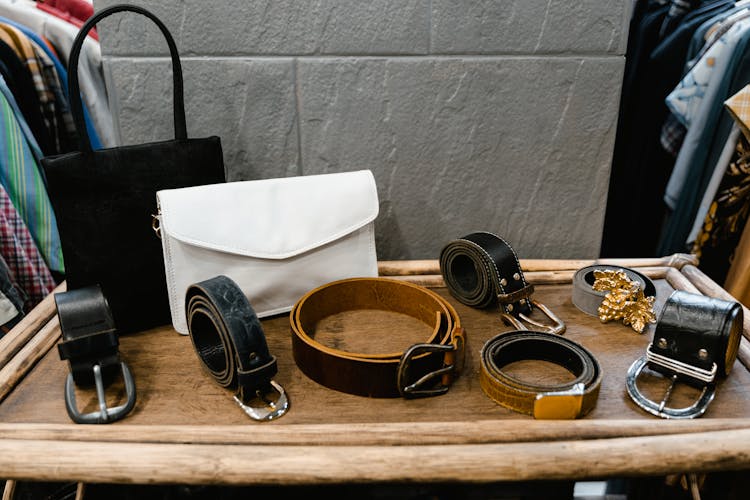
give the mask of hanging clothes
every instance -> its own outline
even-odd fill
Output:
[[[5,260],[0,252],[0,338],[17,324],[27,314],[24,310],[25,299],[26,295],[16,284]]]
[[[0,185],[0,253],[8,267],[11,279],[17,284],[16,288],[23,291],[24,300],[23,311],[28,312],[34,307],[45,297],[54,290],[55,282],[24,222],[17,212],[7,192]],[[1,286],[7,285],[0,281]]]
[[[25,119],[43,154],[52,150],[52,142],[42,116],[41,107],[30,72],[23,65],[14,50],[0,39],[0,72],[8,85]]]
[[[744,261],[742,253],[750,250],[741,244],[748,226],[747,221],[750,214],[750,126],[750,84],[745,87],[725,102],[726,110],[736,123],[732,133],[736,136],[734,154],[722,177],[721,182],[703,219],[703,223],[692,247],[693,253],[699,257],[699,268],[718,283],[730,283],[742,287],[743,274],[736,267],[737,263]],[[750,270],[746,269],[744,279],[750,279]],[[730,138],[725,148],[729,147]]]
[[[658,252],[663,255],[671,253],[688,251],[687,242],[703,196],[713,174],[714,169],[735,123],[722,105],[726,99],[744,87],[750,79],[750,23],[737,24],[743,29],[736,32],[739,36],[721,73],[716,74],[716,87],[709,100],[704,100],[702,107],[703,115],[688,132],[678,157],[668,190],[665,190],[665,204],[668,199],[673,208],[668,217],[659,241]]]
[[[102,147],[112,147],[116,145],[116,137],[111,113],[109,107],[106,88],[102,68],[101,53],[99,43],[88,36],[82,46],[79,63],[79,77],[83,101],[86,105],[98,137],[99,146],[92,144],[96,150]],[[17,0],[13,2],[0,2],[0,16],[8,20],[12,20],[50,41],[58,51],[61,62],[65,65],[74,40],[79,30],[76,26],[36,8],[35,2],[29,1]]]
[[[6,23],[19,29],[25,34],[43,50],[53,63],[58,76],[61,89],[62,89],[58,104],[63,112],[66,127],[70,127],[70,134],[76,134],[75,128],[70,113],[69,100],[67,96],[68,83],[67,72],[54,49],[49,46],[48,42],[29,28],[4,17],[0,16],[0,23]],[[86,101],[82,99],[82,106],[85,124],[91,143],[93,149],[101,149],[102,145],[87,107]]]
[[[750,213],[750,143],[744,135],[740,133],[736,146],[735,152],[724,174],[716,195],[707,212],[701,229],[698,234],[691,250],[699,259],[699,267],[707,275],[719,283],[723,283],[729,269],[732,256],[735,252]]]
[[[62,250],[56,220],[39,167],[35,160],[34,149],[39,155],[39,148],[12,96],[4,80],[0,78],[0,183],[4,188],[24,221],[36,244],[51,270],[64,273]]]
[[[669,113],[664,100],[673,89],[684,73],[687,51],[695,31],[707,21],[734,7],[732,0],[710,0],[685,2],[690,11],[673,20],[669,18],[671,5],[652,0],[647,2],[642,19],[631,22],[630,36],[635,38],[626,57],[626,71],[623,83],[623,97],[616,135],[600,255],[604,257],[641,257],[654,255],[666,212],[662,198],[675,158],[661,147],[661,128]],[[639,238],[633,238],[630,232],[622,228],[638,227]]]
[[[92,4],[83,0],[40,0],[35,2],[37,8],[45,12],[74,25],[79,28],[93,15],[94,11]],[[87,35],[98,41],[98,35],[95,27]]]
[[[44,155],[55,154],[69,151],[71,144],[63,123],[58,123],[61,115],[56,96],[52,89],[57,84],[57,75],[53,73],[54,69],[49,61],[43,60],[40,53],[41,49],[35,46],[27,36],[15,27],[0,22],[0,39],[13,49],[31,76],[39,101],[42,118],[47,133],[42,142],[48,144],[48,151],[41,150]]]

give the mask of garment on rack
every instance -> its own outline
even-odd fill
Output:
[[[711,177],[704,193],[689,236],[687,240],[687,246],[693,248],[698,238],[698,234],[704,226],[705,220],[711,206],[714,202],[729,165],[736,153],[739,137],[741,131],[739,127],[735,126],[730,133],[720,156],[713,170]]]
[[[0,22],[0,39],[8,44],[15,52],[32,77],[33,84],[39,99],[40,109],[46,131],[41,141],[35,136],[44,155],[59,154],[74,150],[77,146],[75,129],[63,95],[60,88],[59,78],[53,62],[40,46],[17,28]],[[46,144],[48,149],[44,150],[41,144]]]
[[[0,253],[0,338],[17,324],[26,314],[24,310],[25,294],[14,281],[13,277],[3,256]]]
[[[4,80],[0,78],[0,183],[9,196],[32,236],[49,269],[64,273],[63,255],[56,220],[39,167],[31,150],[39,151],[38,146],[13,98],[11,93]]]
[[[713,169],[716,165],[734,125],[734,121],[722,105],[725,100],[739,91],[750,81],[750,29],[745,29],[731,54],[729,61],[718,83],[714,99],[706,108],[706,117],[701,127],[696,126],[690,148],[681,149],[673,174],[679,171],[684,173],[684,180],[674,203],[674,208],[668,215],[659,241],[658,252],[663,255],[688,251],[687,241],[698,211],[703,196],[713,174]]]
[[[696,29],[708,20],[734,6],[731,0],[714,0],[701,2],[659,39],[659,33],[668,12],[661,6],[651,3],[651,15],[646,14],[640,24],[630,34],[644,38],[641,44],[633,43],[640,50],[635,54],[628,54],[626,60],[635,56],[638,68],[623,83],[623,91],[628,97],[626,102],[621,102],[621,115],[616,136],[602,243],[600,254],[605,257],[640,257],[654,255],[666,209],[661,199],[675,159],[660,146],[661,126],[669,113],[664,100],[673,89],[683,74],[687,49]],[[639,237],[635,238],[621,228],[639,227]]]
[[[75,128],[70,113],[69,100],[67,97],[68,84],[67,71],[60,60],[56,52],[45,39],[27,27],[17,23],[14,21],[0,16],[0,23],[6,23],[19,29],[41,48],[53,63],[59,79],[60,87],[65,93],[58,98],[60,107],[66,124],[66,128],[70,126],[71,134],[76,134]],[[82,107],[84,119],[93,149],[101,149],[102,145],[89,113],[85,100],[82,100]]]
[[[112,117],[109,107],[102,68],[100,43],[88,36],[83,44],[79,62],[79,75],[83,101],[86,105],[95,129],[98,135],[99,147],[92,143],[95,149],[103,147],[111,147],[116,145],[116,139]],[[63,65],[67,63],[67,58],[79,29],[75,26],[38,9],[32,3],[20,2],[10,3],[0,2],[0,16],[8,20],[12,20],[50,41],[58,50]]]
[[[17,212],[7,192],[0,185],[0,253],[8,267],[10,274],[18,289],[22,290],[24,300],[23,311],[28,312],[53,290],[55,286],[54,280],[23,221]]]
[[[38,96],[34,88],[34,84],[30,73],[26,67],[22,64],[15,51],[0,39],[0,72],[8,85],[32,133],[40,147],[42,153],[52,150],[51,139],[44,123]]]
[[[697,149],[704,148],[708,142],[713,140],[713,128],[720,117],[723,102],[728,98],[727,89],[730,82],[727,76],[731,74],[730,62],[736,60],[733,56],[737,53],[737,45],[750,28],[750,19],[743,19],[733,24],[701,57],[667,97],[665,101],[675,117],[687,128],[687,132],[665,190],[664,200],[668,207],[673,210],[679,198],[691,165],[700,159]]]
[[[691,250],[699,259],[699,267],[707,275],[719,283],[723,283],[729,270],[731,258],[735,251],[750,213],[750,143],[743,134],[739,134],[735,152],[720,183],[717,193],[706,214],[702,228],[699,232]]]
[[[83,0],[40,0],[35,2],[37,8],[52,15],[68,22],[79,28],[93,15],[94,11],[92,4]],[[95,27],[87,34],[98,41],[98,35]]]

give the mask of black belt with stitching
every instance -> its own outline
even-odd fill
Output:
[[[107,301],[98,285],[57,293],[54,296],[63,341],[58,344],[58,351],[61,359],[69,362],[70,372],[67,378],[65,388],[65,399],[67,412],[72,420],[77,423],[99,424],[113,422],[124,417],[134,408],[136,401],[135,383],[127,364],[120,358],[118,333]],[[81,413],[76,405],[75,386],[82,387],[95,387],[98,400],[99,411]],[[122,374],[125,386],[127,400],[124,404],[114,407],[107,407],[105,389],[116,377],[118,373]]]
[[[242,291],[236,283],[228,277],[221,275],[189,286],[186,293],[186,312],[189,335],[202,364],[220,386],[236,390],[234,399],[247,415],[255,420],[264,421],[275,419],[285,414],[289,406],[289,401],[282,387],[271,378],[277,373],[276,358],[270,354],[262,326],[255,312]]]
[[[484,308],[498,305],[509,322],[518,329],[526,329],[521,322],[526,322],[537,328],[561,335],[565,330],[565,324],[542,304],[532,299],[534,287],[526,281],[515,251],[503,238],[488,232],[475,232],[449,242],[441,251],[439,260],[441,272],[449,292],[462,303],[471,307]],[[550,326],[531,319],[530,316],[535,309],[541,310],[555,325]]]

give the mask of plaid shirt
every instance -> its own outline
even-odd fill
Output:
[[[0,76],[0,183],[7,193],[32,236],[49,269],[64,273],[63,255],[56,220],[41,171],[32,151],[38,151],[38,146],[12,96],[4,80]]]
[[[41,256],[27,228],[17,212],[6,191],[0,185],[0,253],[5,260],[12,279],[17,287],[25,293],[24,312],[28,312],[53,290],[56,284],[49,270]]]

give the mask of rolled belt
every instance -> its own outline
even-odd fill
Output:
[[[668,298],[663,307],[651,342],[646,349],[646,354],[634,362],[629,369],[626,378],[626,386],[631,399],[641,408],[654,415],[668,419],[684,419],[700,417],[704,414],[715,395],[717,379],[728,376],[737,357],[743,326],[743,310],[740,303],[675,289]],[[671,383],[660,402],[649,399],[638,389],[637,380],[645,366],[670,378]],[[679,381],[701,389],[700,397],[691,405],[680,409],[667,406],[674,386]]]
[[[446,392],[462,367],[465,339],[458,315],[453,307],[444,299],[429,289],[403,281],[384,278],[353,278],[332,282],[312,290],[298,300],[290,314],[293,356],[297,365],[309,378],[326,387],[346,393],[370,397],[399,397],[410,398],[439,395]],[[429,326],[432,332],[425,342],[407,346],[403,352],[368,354],[343,351],[322,344],[315,339],[316,325],[324,318],[347,311],[378,310],[400,313],[416,319]],[[373,343],[377,346],[378,339],[369,329],[366,334],[373,337]],[[388,335],[388,331],[383,331],[382,335]]]
[[[193,345],[204,367],[220,386],[236,390],[234,399],[247,415],[256,420],[263,421],[275,419],[285,414],[289,406],[289,401],[282,387],[272,379],[277,372],[276,358],[270,354],[262,326],[255,312],[242,291],[236,283],[228,277],[221,275],[189,286],[186,293],[186,311],[189,334]]]
[[[532,299],[534,286],[526,281],[515,250],[503,238],[488,232],[475,232],[451,241],[441,249],[439,261],[441,273],[451,295],[464,304],[476,308],[485,308],[498,305],[512,325],[521,330],[521,320],[536,327],[560,334],[565,332],[565,324],[542,304]],[[555,324],[552,326],[538,322],[529,317],[536,307],[540,310]]]
[[[633,269],[621,266],[613,265],[592,265],[578,269],[575,273],[573,278],[572,295],[572,302],[578,309],[587,314],[598,317],[599,315],[598,309],[602,301],[609,291],[604,291],[596,290],[592,288],[596,280],[594,274],[597,271],[623,271],[631,281],[639,284],[640,288],[647,297],[656,295],[656,291],[654,283],[645,275]]]
[[[500,334],[487,341],[481,351],[480,385],[487,396],[500,405],[515,411],[531,415],[538,419],[574,419],[585,415],[593,409],[598,397],[602,376],[600,365],[594,356],[585,348],[579,344],[559,335],[535,331],[514,331]],[[561,366],[571,372],[576,378],[571,382],[549,385],[527,384],[503,372],[502,369],[509,364],[520,360],[539,360],[551,362]]]
[[[136,389],[133,377],[128,366],[121,358],[119,351],[119,336],[107,301],[98,284],[54,294],[54,297],[63,340],[58,345],[59,359],[68,361],[70,369],[65,386],[65,401],[68,414],[74,422],[86,424],[101,424],[113,422],[124,417],[134,408],[136,401]],[[84,387],[95,387],[100,410],[88,413],[81,413],[76,406],[75,386]],[[107,407],[105,389],[120,372],[125,386],[126,402],[114,407]]]

